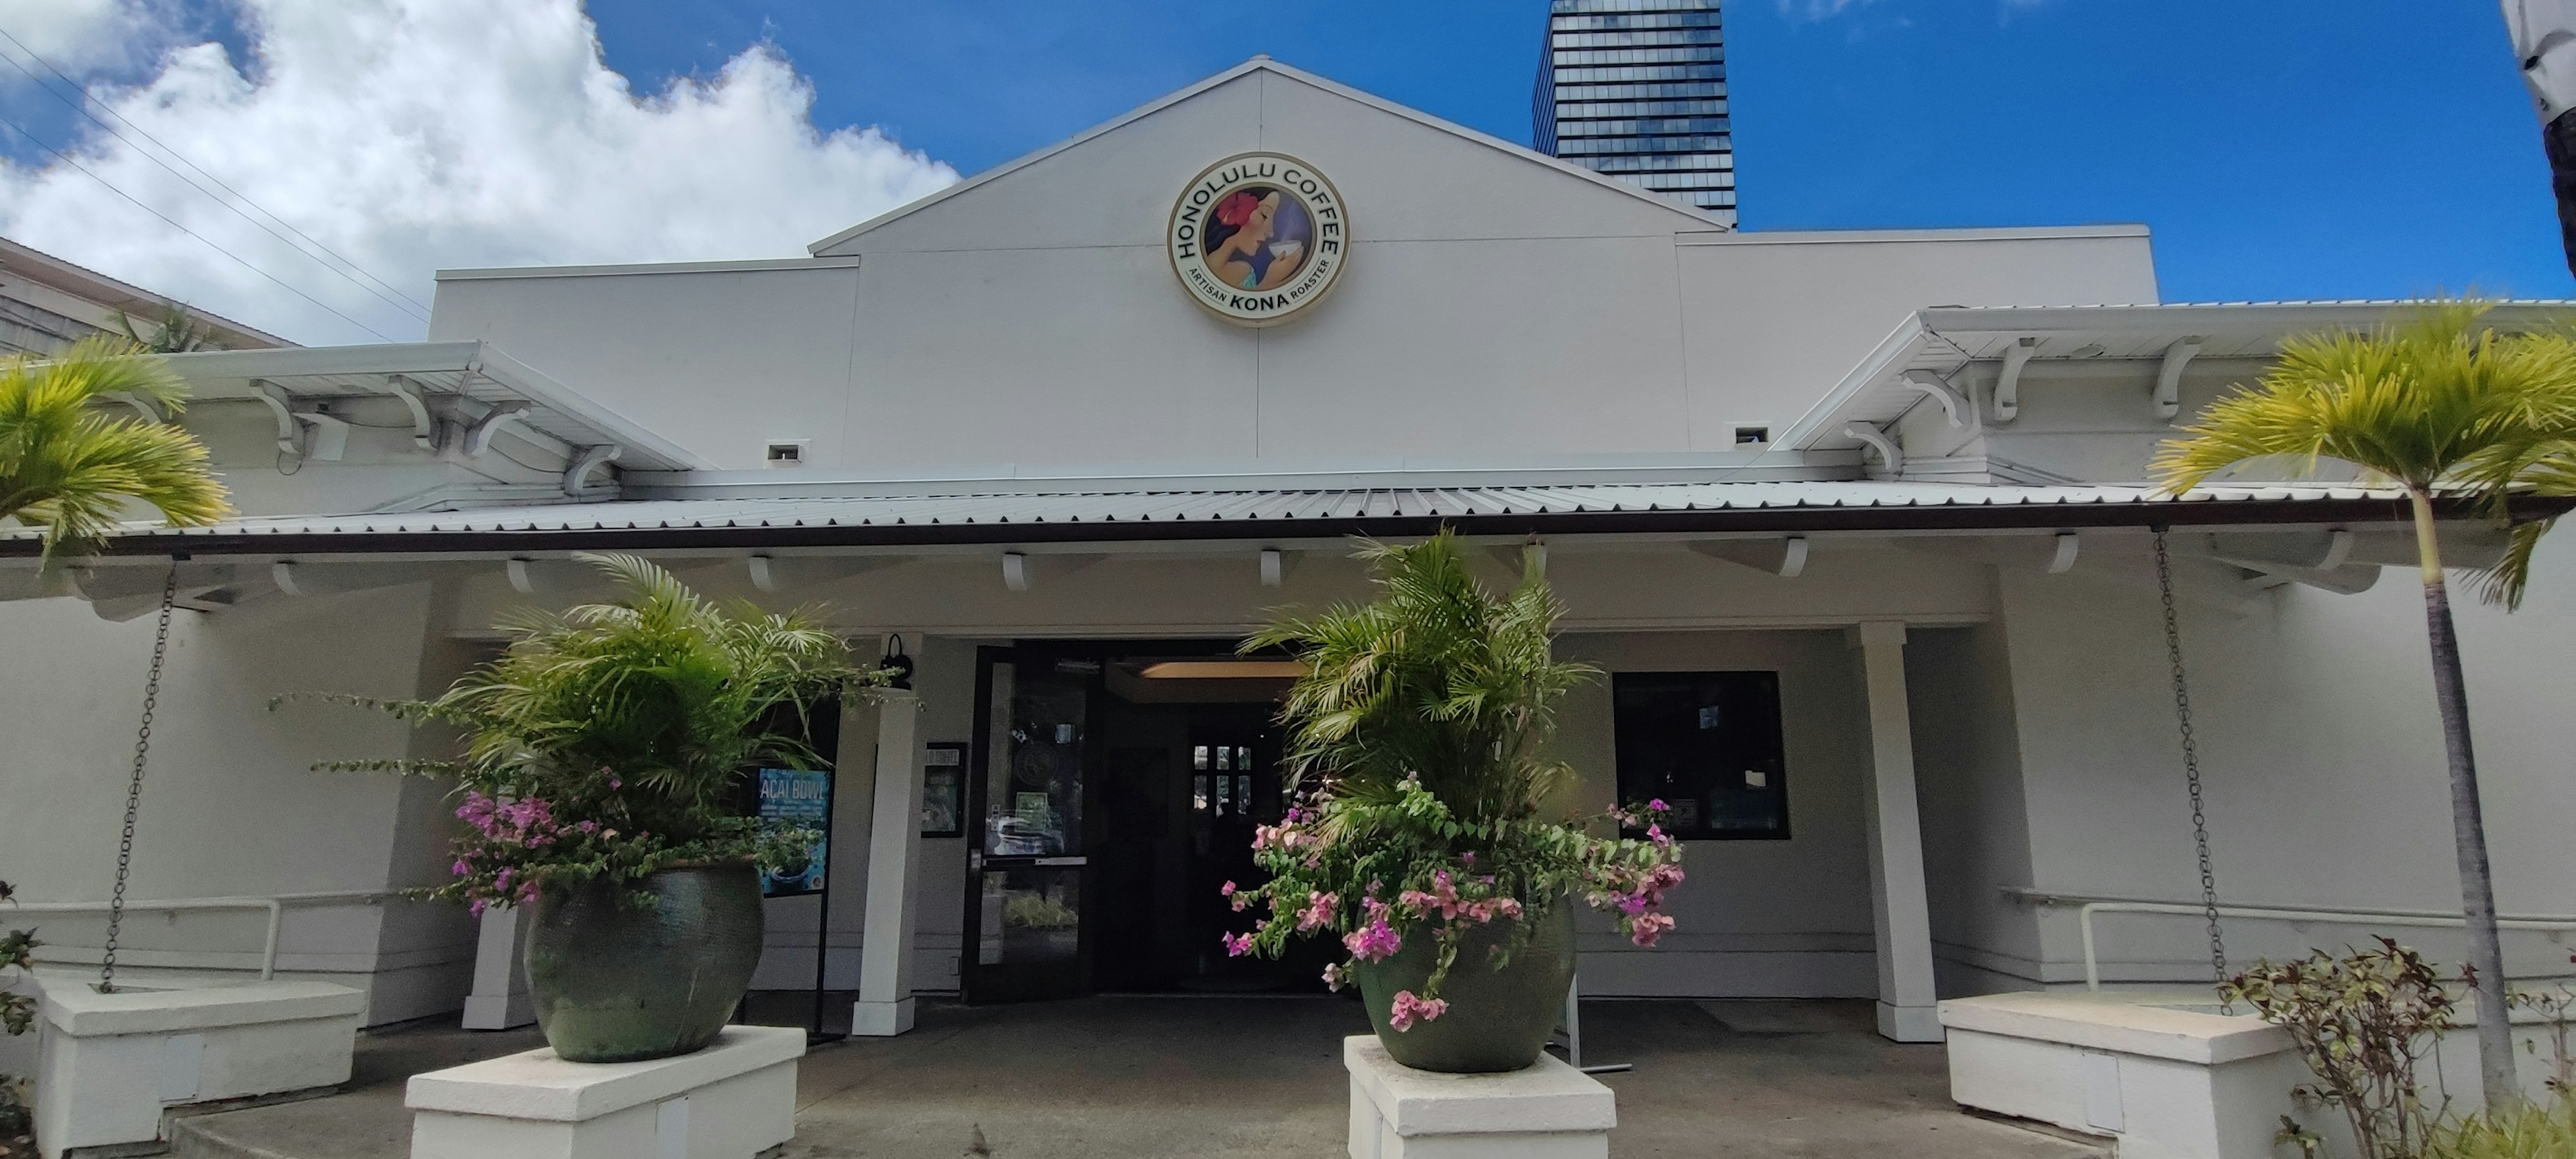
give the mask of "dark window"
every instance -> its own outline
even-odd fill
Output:
[[[1778,674],[1774,672],[1620,673],[1613,675],[1615,760],[1621,805],[1662,799],[1670,809],[1666,830],[1683,839],[1777,839],[1789,837]]]

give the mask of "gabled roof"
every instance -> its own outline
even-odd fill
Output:
[[[1609,189],[1671,211],[1717,232],[1733,228],[1697,209],[1559,159],[1278,62],[1263,54],[1256,57],[1054,144],[995,167],[808,245],[808,252],[817,255],[893,221],[979,187],[1253,73],[1266,72],[1305,84],[1415,123]]]
[[[179,309],[218,332],[217,337],[229,348],[290,348],[296,343],[87,268],[5,238],[0,238],[0,278],[22,279],[91,304],[103,310],[120,310],[131,316],[138,326],[158,323],[161,311]]]
[[[1844,432],[1852,422],[1889,425],[1932,396],[1903,382],[1908,374],[1928,375],[1947,383],[1974,362],[2003,360],[2008,348],[2029,340],[2032,362],[2160,359],[2175,342],[2190,340],[2197,359],[2271,358],[2285,341],[2302,335],[2379,326],[2416,302],[2341,301],[2010,307],[1937,307],[1919,311],[1903,323],[1831,391],[1774,441],[1777,446],[1800,451],[1853,449],[1862,443]],[[2503,331],[2531,330],[2576,321],[2576,302],[2532,300],[2497,303],[2485,319]]]

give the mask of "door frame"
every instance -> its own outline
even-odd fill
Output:
[[[984,645],[977,648],[974,712],[965,801],[966,868],[963,933],[958,961],[961,999],[967,1003],[1019,1001],[1079,996],[1093,992],[1096,913],[1093,896],[1096,874],[1090,858],[1099,828],[1097,804],[1108,756],[1100,728],[1106,691],[1104,647],[1090,642],[1019,642],[1009,645]],[[994,702],[992,677],[994,664],[1014,663],[1016,675],[1034,664],[1055,665],[1069,660],[1093,664],[1084,686],[1080,852],[1059,856],[991,856],[986,853],[993,713],[1010,709]],[[981,965],[984,875],[993,868],[1040,867],[1076,869],[1079,906],[1076,956],[1065,962]]]

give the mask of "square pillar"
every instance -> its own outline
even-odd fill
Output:
[[[1873,621],[1860,624],[1851,633],[1863,663],[1872,749],[1871,773],[1864,797],[1878,974],[1877,1026],[1882,1035],[1899,1042],[1939,1042],[1945,1037],[1937,1013],[1923,849],[1904,662],[1906,625],[1898,621]]]
[[[875,711],[874,776],[863,925],[859,993],[853,1009],[852,1034],[864,1036],[893,1036],[913,1027],[912,960],[915,936],[920,824],[924,777],[918,726],[919,697],[910,691],[889,690],[856,705],[858,711]]]
[[[528,914],[512,906],[490,906],[482,913],[471,990],[465,1003],[461,1024],[467,1030],[503,1030],[535,1022],[533,1003],[521,961]]]

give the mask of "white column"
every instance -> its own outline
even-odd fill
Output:
[[[874,770],[859,991],[853,1012],[852,1034],[866,1036],[889,1036],[904,1033],[914,1025],[912,969],[923,769],[917,725],[918,697],[909,691],[888,691],[876,703]]]
[[[1853,635],[1863,658],[1872,745],[1871,777],[1864,797],[1875,931],[1878,981],[1877,1024],[1881,1035],[1900,1042],[1938,1042],[1944,1037],[1937,1015],[1922,840],[1904,663],[1906,627],[1902,622],[1880,621],[1859,624]]]
[[[460,1026],[470,1030],[502,1030],[535,1022],[533,1006],[521,960],[528,914],[512,906],[491,906],[481,916],[471,994],[467,997]]]

